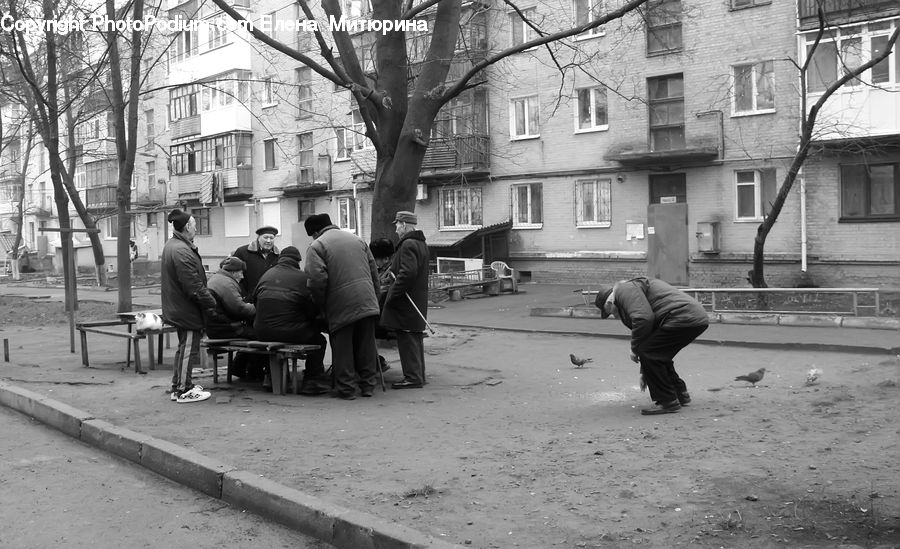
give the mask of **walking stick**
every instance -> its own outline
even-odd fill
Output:
[[[431,325],[425,317],[412,299],[406,291],[404,294],[414,309],[425,323],[431,334],[435,336],[435,331]],[[394,281],[396,281],[396,276],[391,270],[389,272]]]

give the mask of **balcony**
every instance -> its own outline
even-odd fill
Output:
[[[900,4],[895,0],[798,0],[798,8],[800,28],[804,30],[817,27],[818,23],[817,9],[821,2],[823,6],[828,24],[837,24],[864,21],[870,19],[900,14]]]
[[[490,140],[488,135],[461,135],[447,138],[436,138],[431,140],[425,155],[420,172],[420,177],[433,177],[450,176],[461,173],[482,174],[488,173],[490,166]]]
[[[177,120],[171,123],[170,128],[170,135],[173,140],[198,135],[201,133],[201,119],[200,115],[197,115]]]
[[[253,195],[253,185],[252,166],[238,166],[240,167],[217,170],[215,174],[220,175],[224,192],[224,200],[246,198]],[[209,189],[206,187],[213,184],[213,172],[197,172],[195,173],[176,175],[172,176],[172,183],[180,198],[187,200],[200,198]],[[212,192],[213,202],[217,202],[215,192]]]
[[[94,187],[85,189],[85,207],[89,210],[116,208],[116,195],[117,187],[113,185],[106,186]]]
[[[155,184],[148,188],[145,186],[138,187],[132,194],[132,205],[152,205],[165,203],[165,185]]]

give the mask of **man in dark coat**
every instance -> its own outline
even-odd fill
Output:
[[[686,385],[675,370],[673,359],[678,352],[693,341],[708,328],[708,316],[702,305],[686,293],[661,280],[644,277],[639,277],[630,280],[617,282],[614,286],[601,288],[594,304],[602,310],[602,318],[614,316],[620,319],[624,325],[632,330],[631,343],[631,360],[641,364],[641,375],[656,405],[640,410],[643,415],[652,415],[675,412],[691,401]]]
[[[305,363],[304,373],[299,391],[305,395],[315,395],[329,392],[331,383],[325,376],[324,362],[325,350],[327,343],[318,323],[319,309],[315,304],[307,284],[309,276],[298,266],[302,256],[296,247],[288,246],[282,250],[277,264],[263,274],[250,300],[255,303],[257,312],[254,328],[260,340],[318,345],[321,349],[309,353]]]
[[[179,209],[174,209],[167,218],[173,225],[173,236],[167,241],[162,252],[161,293],[162,315],[166,322],[175,326],[177,330],[178,344],[173,369],[171,400],[181,403],[201,401],[210,398],[210,393],[193,384],[191,378],[192,367],[199,364],[200,341],[205,325],[205,317],[212,318],[216,317],[215,300],[207,287],[207,280],[201,257],[193,241],[196,231],[196,221],[191,215]]]
[[[392,285],[387,289],[381,320],[381,326],[396,333],[397,345],[404,377],[402,381],[392,384],[392,389],[422,388],[425,382],[424,341],[425,319],[427,314],[429,253],[423,232],[416,229],[417,217],[412,211],[398,211],[395,216],[395,229],[400,238],[391,265],[391,271],[394,275]]]
[[[232,255],[242,260],[245,264],[244,277],[241,283],[245,295],[251,295],[262,274],[278,262],[278,249],[274,244],[278,229],[271,226],[263,226],[256,230],[257,237],[254,241],[236,249]]]
[[[241,260],[233,256],[225,258],[221,263],[220,269],[209,278],[208,287],[216,301],[217,318],[207,319],[206,333],[208,337],[216,339],[239,338],[256,339],[252,328],[256,310],[255,306],[245,301],[245,295],[239,282],[244,278],[245,263]]]
[[[372,397],[375,384],[377,359],[375,332],[380,312],[378,301],[380,286],[374,258],[367,244],[360,238],[333,225],[328,214],[317,214],[305,219],[305,229],[314,239],[307,252],[305,268],[309,278],[308,285],[317,304],[324,310],[328,325],[331,347],[336,396],[348,400],[355,400],[357,385],[363,397]]]

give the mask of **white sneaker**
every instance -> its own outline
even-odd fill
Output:
[[[200,390],[199,387],[195,387],[179,396],[177,399],[178,403],[198,402],[210,398],[211,394],[210,392]]]
[[[177,401],[178,397],[177,392],[173,390],[170,394],[170,400],[173,401]]]

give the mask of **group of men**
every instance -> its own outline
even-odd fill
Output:
[[[307,356],[299,393],[312,396],[327,393],[344,400],[373,396],[378,368],[387,369],[383,358],[377,354],[376,335],[389,333],[396,340],[404,379],[392,385],[394,389],[422,388],[425,384],[423,339],[427,312],[428,251],[423,233],[416,229],[417,217],[412,211],[397,211],[394,223],[399,240],[396,248],[389,239],[368,245],[360,237],[334,226],[328,214],[311,215],[304,222],[305,231],[313,238],[303,269],[301,252],[292,245],[280,250],[274,245],[278,230],[268,225],[258,229],[256,239],[220,262],[219,270],[207,279],[198,249],[193,242],[197,221],[189,214],[177,209],[168,214],[174,233],[162,252],[162,310],[164,321],[177,327],[178,343],[173,370],[171,399],[178,402],[197,402],[209,398],[210,393],[191,381],[191,368],[198,363],[201,336],[217,339],[242,338],[319,346]],[[324,364],[326,341],[323,331],[331,344],[332,378],[327,378]],[[237,368],[238,375],[251,376],[254,368],[245,356]]]

